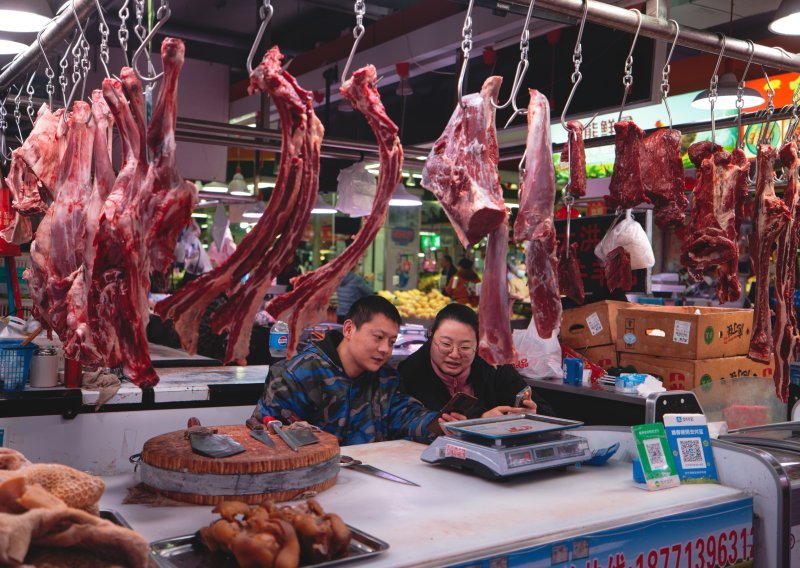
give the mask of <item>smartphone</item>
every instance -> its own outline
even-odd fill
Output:
[[[478,403],[478,399],[468,394],[461,392],[454,395],[445,405],[440,411],[437,418],[446,413],[450,413],[455,412],[467,416],[474,407]]]
[[[514,406],[517,407],[523,407],[523,401],[527,400],[531,400],[532,396],[532,390],[530,386],[527,386],[516,394]]]

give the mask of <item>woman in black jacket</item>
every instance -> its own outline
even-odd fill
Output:
[[[453,303],[440,310],[430,331],[429,340],[416,352],[400,363],[398,370],[405,388],[410,395],[418,399],[429,409],[439,411],[456,392],[464,392],[477,398],[479,402],[467,418],[502,414],[512,410],[516,394],[526,387],[526,382],[511,365],[502,365],[495,368],[477,355],[478,337],[478,316],[472,309],[465,305]],[[533,393],[532,403],[527,404],[529,410],[545,415],[553,415],[551,408],[541,397]]]

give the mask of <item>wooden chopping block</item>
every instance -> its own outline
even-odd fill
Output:
[[[184,437],[184,430],[164,434],[150,439],[144,444],[139,465],[142,483],[156,492],[172,499],[197,504],[214,504],[231,499],[257,504],[268,498],[277,501],[291,500],[309,491],[320,492],[335,485],[339,467],[339,446],[336,437],[324,432],[317,433],[320,439],[319,443],[303,446],[295,453],[277,435],[271,434],[277,448],[273,449],[250,437],[246,425],[217,426],[218,434],[229,436],[247,449],[244,453],[218,459],[198,455],[192,451],[189,440]]]

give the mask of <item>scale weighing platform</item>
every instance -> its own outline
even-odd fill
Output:
[[[563,431],[581,426],[582,422],[530,414],[515,414],[449,423],[442,425],[448,435],[438,437],[421,455],[421,459],[428,463],[445,465],[473,472],[486,478],[502,478],[551,468],[564,467],[589,460],[592,456],[587,440],[582,437],[568,434]]]

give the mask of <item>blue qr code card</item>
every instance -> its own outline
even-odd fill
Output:
[[[706,417],[701,414],[665,414],[663,419],[668,441],[679,476],[682,482],[691,483],[705,483],[718,481],[708,429]]]

